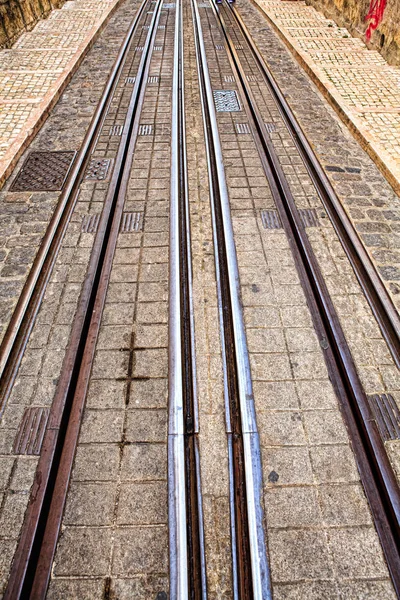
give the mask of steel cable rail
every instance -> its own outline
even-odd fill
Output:
[[[136,32],[138,24],[144,13],[146,7],[151,4],[150,0],[143,0],[130,26],[113,67],[87,132],[74,162],[63,191],[35,259],[0,347],[0,418],[13,384],[43,298],[65,234],[77,200],[79,186],[81,182],[89,159],[119,80]]]
[[[192,266],[186,140],[184,81],[184,58],[182,1],[176,0],[172,94],[171,177],[170,210],[170,264],[169,287],[169,405],[168,438],[169,534],[170,573],[170,597],[176,600],[206,600],[207,594],[204,537],[198,439],[199,426],[198,421],[193,301],[192,292]]]
[[[117,242],[139,125],[140,116],[155,38],[163,0],[157,0],[147,35],[125,119],[124,128],[115,163],[113,174],[101,216],[89,263],[60,376],[51,408],[41,453],[19,541],[13,562],[4,600],[45,600],[59,534],[80,428],[85,400],[115,251]]]
[[[368,499],[396,592],[400,598],[400,492],[398,484],[367,400],[337,315],[307,235],[303,226],[292,194],[258,108],[241,62],[225,21],[224,16],[230,17],[237,10],[225,7],[219,10],[213,4],[213,9],[225,39],[229,58],[233,69],[237,76],[238,87],[244,101],[244,105],[265,172],[284,228],[287,234],[301,282],[310,308],[312,318],[322,346],[330,377],[338,396],[351,439],[362,482]],[[235,28],[238,24],[236,20],[231,26]]]
[[[233,584],[234,600],[269,600],[272,596],[269,570],[263,526],[261,461],[248,352],[241,303],[238,268],[222,154],[200,17],[196,1],[192,0],[192,7],[198,71],[208,166],[218,301],[223,359],[226,418],[230,481],[231,529]]]

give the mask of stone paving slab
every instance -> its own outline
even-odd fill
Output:
[[[388,65],[377,51],[369,50],[360,39],[352,38],[346,29],[340,28],[331,20],[325,18],[312,7],[301,1],[294,3],[289,1],[275,0],[255,0],[284,41],[360,142],[364,148],[375,161],[396,191],[400,190],[400,68]]]
[[[61,9],[53,11],[48,19],[39,23],[33,30],[22,35],[12,49],[0,50],[0,187],[12,171],[21,155],[42,125],[57,100],[101,30],[121,0],[100,0],[93,2],[82,0],[68,0]]]

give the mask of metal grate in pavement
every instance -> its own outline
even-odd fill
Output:
[[[101,181],[106,180],[110,171],[110,167],[113,159],[104,159],[92,158],[86,170],[84,179],[86,180]]]
[[[24,412],[16,437],[14,441],[13,450],[14,454],[35,455],[39,455],[41,448],[45,432],[49,414],[49,409],[42,407],[28,407]]]
[[[400,439],[400,411],[392,395],[390,394],[374,394],[367,397],[377,424],[380,434],[384,441]]]
[[[301,220],[304,227],[316,227],[320,226],[319,218],[316,209],[300,209],[299,211],[299,215]]]
[[[58,191],[62,189],[71,168],[76,152],[69,151],[41,152],[37,151],[29,154],[15,180],[10,188],[10,191]]]
[[[123,125],[115,125],[111,127],[109,136],[121,136],[123,131]]]
[[[150,124],[142,124],[144,125],[139,125],[139,129],[138,133],[140,136],[144,136],[151,135],[153,130],[153,126]]]
[[[266,122],[265,125],[266,129],[268,133],[272,133],[276,131],[276,125],[274,123]]]
[[[92,215],[85,215],[82,220],[81,231],[81,232],[86,233],[96,233],[100,219],[100,214],[94,214]]]
[[[261,218],[264,229],[276,229],[283,228],[278,214],[276,210],[261,210]]]
[[[143,213],[137,212],[127,212],[123,214],[120,229],[120,233],[129,233],[141,230],[142,226],[143,217]]]
[[[247,123],[236,123],[236,129],[238,134],[250,134],[251,132],[250,125]]]
[[[217,112],[236,112],[241,110],[240,107],[236,91],[232,90],[214,90],[213,94]]]

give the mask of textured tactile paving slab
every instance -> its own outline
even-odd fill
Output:
[[[352,38],[346,29],[340,28],[332,21],[326,18],[304,2],[283,2],[279,0],[255,0],[301,63],[330,101],[341,117],[350,127],[365,149],[378,164],[396,190],[400,191],[400,146],[399,142],[400,130],[400,71],[398,67],[389,66],[378,52],[367,49],[360,39]]]

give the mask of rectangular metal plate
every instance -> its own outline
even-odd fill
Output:
[[[138,231],[142,229],[142,224],[143,214],[138,212],[127,212],[123,214],[120,229],[120,233],[129,233]]]
[[[238,134],[250,134],[251,132],[250,125],[247,123],[236,123],[236,129]]]
[[[163,47],[164,46],[154,46],[153,49],[155,51],[162,51]]]
[[[153,131],[153,126],[150,124],[142,124],[144,125],[139,125],[139,129],[138,134],[141,136],[151,135]]]
[[[98,226],[100,218],[100,214],[95,214],[91,215],[85,215],[82,220],[81,231],[85,233],[96,233],[97,231]]]
[[[112,162],[112,159],[106,159],[92,158],[86,170],[84,179],[87,181],[101,181],[106,180],[109,174],[110,170],[110,166]]]
[[[35,455],[39,455],[41,448],[46,428],[49,412],[49,408],[39,407],[28,407],[24,412],[13,446],[13,452],[16,454]]]
[[[214,90],[213,94],[217,112],[236,112],[241,110],[238,99],[236,91],[232,90]]]
[[[316,227],[320,226],[319,218],[316,209],[300,209],[299,211],[299,215],[304,227]]]
[[[367,396],[380,433],[384,441],[400,439],[400,411],[394,399],[391,394],[376,394]]]
[[[268,133],[272,133],[276,131],[276,125],[273,123],[266,122],[265,125],[266,129]]]
[[[36,151],[30,153],[9,190],[13,192],[30,191],[61,191],[71,168],[76,152],[74,151],[66,151],[44,152]]]
[[[133,77],[126,77],[125,82],[128,84],[134,84],[136,80],[136,76],[131,76]]]
[[[264,229],[276,229],[283,228],[278,214],[276,210],[261,210],[261,217]]]
[[[243,50],[243,46],[239,44],[237,44],[236,46],[235,44],[235,49],[238,50]]]
[[[123,131],[123,125],[115,125],[111,127],[110,132],[110,136],[121,136]]]
[[[176,3],[166,3],[164,4],[163,4],[162,8],[169,9],[174,9],[176,7]]]
[[[227,75],[229,76],[224,76],[224,81],[228,83],[236,82],[235,81],[235,77],[232,75]]]
[[[135,49],[135,51],[140,52],[142,52],[144,48],[145,47],[140,46],[136,46]]]
[[[155,84],[159,82],[159,76],[149,76],[148,79],[148,83],[151,84]]]
[[[217,45],[214,47],[218,50],[223,50],[224,46],[222,45]]]

